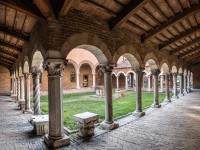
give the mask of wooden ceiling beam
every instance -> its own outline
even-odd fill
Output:
[[[0,40],[0,45],[13,49],[17,51],[18,52],[22,52],[22,48],[15,45],[9,43],[2,40]]]
[[[194,13],[200,10],[199,7],[200,9],[200,4],[197,4],[193,6],[192,7],[187,9],[182,12],[181,12],[176,15],[172,17],[167,21],[163,23],[159,26],[145,34],[143,34],[141,38],[141,42],[143,42],[147,40],[152,37],[161,32],[170,26],[171,26],[183,19],[187,17],[193,13]]]
[[[185,31],[187,32],[182,33],[179,35],[175,36],[175,37],[168,40],[169,41],[164,42],[161,44],[159,44],[159,50],[160,50],[166,47],[171,44],[176,42],[182,39],[182,38],[186,38],[184,37],[188,36],[197,31],[200,30],[200,23],[199,25],[188,30]]]
[[[0,56],[0,60],[5,61],[3,62],[8,63],[12,65],[15,61],[12,60],[12,61],[5,57],[1,55]]]
[[[124,22],[126,22],[131,15],[142,7],[143,7],[146,2],[147,4],[147,0],[134,0],[130,1],[128,5],[124,7],[124,9],[117,15],[118,16],[109,21],[109,25],[111,30],[121,26]]]
[[[170,51],[170,55],[174,55],[184,49],[199,42],[200,41],[200,37],[182,46],[175,49],[171,52]]]
[[[196,53],[186,58],[186,61],[191,60],[197,57],[200,57],[200,53],[196,54]]]
[[[15,30],[2,25],[0,25],[0,32],[1,32],[8,35],[14,36],[14,37],[23,41],[29,41],[29,36],[22,33],[18,32]]]
[[[61,17],[65,16],[71,7],[74,1],[75,0],[60,0],[58,5],[57,8],[56,12],[55,12],[57,17]]]
[[[17,55],[15,55],[12,53],[6,51],[0,48],[0,53],[4,53],[4,54],[12,57],[16,59],[18,58]]]
[[[180,54],[182,55],[177,58],[182,59],[187,55],[198,50],[200,50],[200,45],[190,50],[183,54]]]
[[[14,63],[16,59],[14,58],[12,58],[8,56],[3,53],[0,53],[0,57],[3,58],[7,59],[6,60],[11,62]]]
[[[4,63],[5,62],[0,61],[0,66],[1,66],[5,67],[10,70],[12,67],[12,65]]]
[[[17,10],[30,16],[38,19],[39,20],[44,21],[45,19],[45,18],[36,6],[35,6],[28,0],[1,0],[0,3],[1,4]]]

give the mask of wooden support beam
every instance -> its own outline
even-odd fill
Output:
[[[184,49],[199,42],[200,41],[200,37],[182,46],[175,49],[171,52],[170,51],[170,55],[174,55]]]
[[[124,8],[121,12],[122,13],[119,13],[117,17],[116,17],[111,20],[110,19],[109,25],[111,30],[121,26],[124,22],[126,22],[131,15],[142,7],[143,7],[146,2],[147,4],[147,0],[133,0],[131,1],[130,1],[128,5],[125,7]]]
[[[2,25],[0,25],[0,32],[8,35],[14,36],[14,37],[23,41],[29,41],[29,36],[19,32],[15,30]]]
[[[0,48],[0,53],[2,53],[13,58],[17,59],[17,55],[15,55],[12,53],[6,51]]]
[[[189,54],[198,50],[200,50],[200,45],[190,50],[178,57],[180,59],[184,58],[185,56]]]
[[[39,20],[44,21],[45,19],[45,18],[36,6],[35,6],[28,0],[1,0],[0,3],[1,4],[11,8],[16,9],[16,10],[26,14],[33,17],[38,19]]]
[[[57,17],[61,17],[65,16],[71,7],[74,1],[75,0],[60,0],[58,5],[57,8],[56,12],[55,12]]]
[[[10,70],[12,67],[12,65],[4,63],[5,62],[0,61],[0,66],[1,66],[5,67]]]
[[[11,61],[7,59],[7,58],[2,56],[1,54],[0,56],[0,60],[11,65],[16,61]]]
[[[17,51],[18,52],[22,52],[22,48],[15,45],[9,43],[2,40],[0,40],[0,45],[13,49]]]
[[[159,50],[160,50],[166,47],[171,44],[176,42],[186,37],[187,36],[188,36],[197,31],[200,30],[200,23],[199,25],[188,30],[185,31],[187,32],[182,33],[179,35],[175,36],[175,37],[168,40],[169,41],[163,42],[163,43],[159,45]]]
[[[171,26],[183,19],[196,12],[200,10],[199,7],[200,9],[200,4],[195,4],[197,5],[194,5],[190,8],[187,9],[182,12],[181,12],[176,15],[172,17],[167,21],[163,23],[159,26],[153,30],[149,31],[147,34],[143,34],[141,38],[141,42],[143,42],[149,39],[150,38],[151,38],[157,34],[158,34],[170,26]]]
[[[196,53],[192,55],[187,57],[186,60],[186,61],[191,60],[195,58],[200,57],[200,53],[196,54]]]
[[[2,53],[0,53],[0,57],[3,58],[7,59],[6,60],[11,62],[14,63],[16,59],[15,58],[11,58]]]

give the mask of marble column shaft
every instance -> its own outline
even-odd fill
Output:
[[[180,75],[179,73],[180,85],[179,95],[181,96],[185,95],[183,93],[183,74],[181,73]]]
[[[184,75],[184,93],[187,93],[187,75]]]
[[[148,87],[147,91],[151,91],[151,75],[148,75]]]
[[[165,100],[167,101],[171,101],[170,98],[169,84],[169,74],[167,72],[165,75],[165,85],[166,89],[165,93],[166,91],[166,96]]]
[[[126,74],[125,79],[125,89],[128,90],[128,76]]]
[[[21,100],[20,99],[20,80],[18,76],[17,78],[17,101]]]
[[[163,75],[160,75],[160,92],[163,92]]]
[[[96,79],[96,74],[94,73],[92,73],[93,79],[93,87],[97,86],[96,85],[96,81],[95,83]]]
[[[30,110],[30,75],[31,74],[27,73],[25,75],[24,73],[25,83],[25,110]]]
[[[80,89],[79,77],[80,73],[78,71],[76,74],[76,83],[77,89]]]
[[[152,71],[151,69],[152,76],[153,74],[154,84],[154,102],[153,106],[156,107],[160,107],[159,102],[158,87],[158,76],[160,72],[160,70],[158,69],[153,69]]]
[[[116,76],[117,88],[118,91],[119,89],[119,76]]]
[[[20,78],[20,100],[24,100],[24,77],[22,75]]]
[[[187,81],[187,91],[188,93],[191,92],[190,85],[190,75],[188,75],[187,78],[188,78]]]
[[[174,93],[173,97],[176,98],[178,98],[177,87],[177,73],[173,73],[173,81],[174,79],[173,84],[173,88],[174,92],[172,93]]]

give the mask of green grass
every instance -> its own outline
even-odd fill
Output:
[[[73,115],[84,112],[91,112],[99,114],[100,122],[104,120],[104,98],[98,98],[91,96],[96,94],[93,91],[92,93],[88,93],[70,94],[63,95],[63,101],[64,121],[64,125],[68,128],[72,130],[77,128],[73,121]],[[126,97],[113,99],[113,117],[116,118],[127,114],[134,111],[135,109],[135,93],[131,92],[126,92],[125,96]],[[142,104],[143,108],[149,107],[149,106],[153,104],[153,93],[151,92],[143,92],[142,95]],[[47,96],[41,96],[41,109],[46,115],[48,112],[48,100]],[[159,93],[159,98],[161,103],[164,100],[165,94],[163,93]]]

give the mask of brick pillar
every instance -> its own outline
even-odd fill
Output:
[[[113,114],[112,97],[112,71],[114,66],[112,65],[100,65],[100,68],[104,74],[104,84],[105,100],[105,120],[100,124],[101,128],[108,130],[111,130],[119,127],[119,125],[118,124],[114,122],[113,118]]]
[[[47,135],[45,135],[45,142],[49,147],[56,148],[70,144],[70,140],[69,137],[64,134],[63,124],[63,109],[62,90],[62,72],[66,65],[67,65],[67,61],[64,59],[48,59],[44,61],[44,65],[43,66],[46,71],[47,69],[48,75],[48,93],[49,113],[49,134]]]

